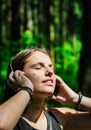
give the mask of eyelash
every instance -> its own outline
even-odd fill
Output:
[[[36,69],[40,69],[42,67],[40,66],[36,67],[34,68]]]
[[[37,67],[34,68],[36,69],[41,69],[43,67],[41,66]],[[51,65],[48,67],[53,68],[53,66]]]

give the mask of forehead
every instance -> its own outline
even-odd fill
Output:
[[[32,52],[32,53],[26,60],[26,62],[32,62],[30,63],[39,62],[47,62],[52,63],[51,59],[50,59],[49,55],[48,55],[45,53],[38,51],[34,51],[36,52]]]

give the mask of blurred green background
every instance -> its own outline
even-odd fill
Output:
[[[65,82],[75,91],[78,92],[80,89],[86,96],[91,96],[91,88],[90,83],[91,85],[91,60],[90,55],[91,57],[91,38],[90,34],[91,26],[91,2],[73,0],[60,0],[25,0],[6,0],[1,0],[0,3],[0,102],[1,102],[4,94],[6,81],[6,76],[7,68],[8,64],[14,55],[21,50],[27,47],[37,46],[38,47],[42,47],[40,46],[46,47],[49,51],[55,66],[55,73],[62,77]]]

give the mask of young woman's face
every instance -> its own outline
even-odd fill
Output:
[[[25,64],[23,70],[28,78],[30,79],[34,86],[34,93],[39,94],[40,94],[40,93],[44,95],[44,94],[48,94],[49,95],[53,94],[55,87],[55,83],[56,79],[55,77],[53,65],[51,60],[49,56],[48,55],[43,53],[44,52],[37,51],[35,52],[33,52],[28,59],[27,59]]]

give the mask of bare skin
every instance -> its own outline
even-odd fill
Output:
[[[24,66],[23,71],[18,70],[10,73],[9,77],[10,83],[12,88],[12,85],[14,90],[16,86],[22,86],[20,87],[26,86],[31,88],[33,92],[33,99],[31,103],[30,98],[30,97],[28,93],[24,90],[20,91],[0,106],[0,129],[3,130],[13,130],[19,119],[21,117],[29,124],[34,128],[36,129],[43,130],[47,130],[47,120],[45,114],[45,99],[51,96],[53,100],[55,100],[63,104],[67,104],[73,106],[77,103],[78,99],[78,94],[77,94],[66,85],[61,78],[55,75],[53,67],[53,64],[49,56],[41,52],[37,51],[36,51],[26,59],[26,62]],[[91,112],[91,107],[89,104],[89,100],[86,104],[87,98],[83,96],[81,103],[81,107],[83,107],[83,109],[89,111],[87,112],[78,112],[78,114],[75,110],[67,108],[51,108],[47,111],[51,111],[59,123],[61,128],[64,130],[77,130],[75,129],[82,130],[90,130],[91,128],[91,115],[90,110]],[[60,87],[59,88],[59,92],[56,97],[53,94],[55,87],[55,83],[57,79],[58,82]],[[11,114],[12,109],[13,110],[13,114]]]

